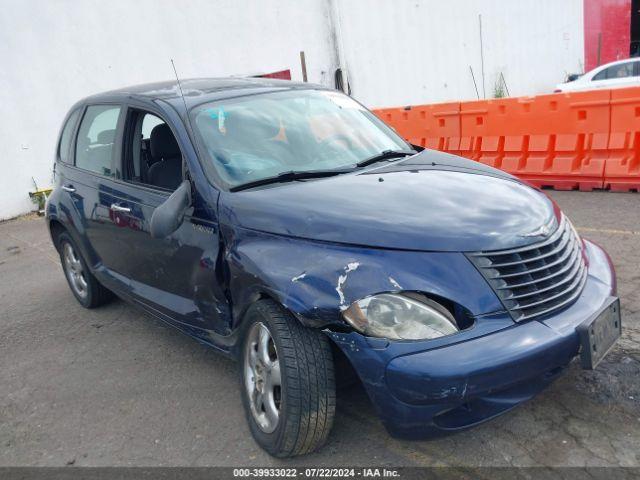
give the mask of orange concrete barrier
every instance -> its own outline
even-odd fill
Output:
[[[412,143],[460,155],[502,169],[541,187],[588,190],[607,187],[616,190],[638,189],[640,182],[640,87],[620,90],[599,90],[502,99],[381,109],[375,112]]]
[[[459,147],[460,138],[459,103],[444,103],[440,104],[425,105],[380,109],[374,111],[378,117],[393,128],[412,144],[448,152],[456,152]]]
[[[604,178],[605,187],[615,191],[626,191],[631,190],[640,191],[640,88],[628,88],[611,90],[611,125],[609,139],[609,157],[606,163]]]
[[[607,133],[609,129],[609,91],[590,91],[568,94],[558,94],[474,102],[462,102],[461,107],[462,146],[471,146],[470,154],[464,155],[473,159],[507,171],[524,179],[537,186],[547,186],[559,189],[572,189],[591,190],[595,188],[602,188],[604,167],[607,156]]]

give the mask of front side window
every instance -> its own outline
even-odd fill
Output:
[[[597,81],[606,80],[607,78],[607,69],[604,69],[598,73],[593,77],[593,81]]]
[[[107,105],[97,105],[87,107],[78,132],[76,143],[76,166],[103,175],[111,176],[111,167],[115,141],[116,130],[121,108],[117,106]]]
[[[172,130],[164,120],[152,113],[136,109],[131,109],[128,115],[128,120],[125,129],[125,141],[123,173],[124,180],[156,188],[173,191],[179,186],[182,180],[182,157],[181,152]]]
[[[243,97],[208,103],[194,108],[191,113],[204,161],[208,167],[213,167],[218,177],[230,187],[271,177],[287,172],[334,170],[354,166],[359,162],[387,150],[406,150],[410,146],[372,113],[347,96],[333,91],[311,90],[291,90]]]
[[[602,80],[612,80],[622,78],[626,78],[634,76],[634,62],[629,62],[621,64],[612,66],[598,73],[594,78],[595,81]]]
[[[59,144],[58,151],[58,160],[64,163],[69,163],[70,157],[70,150],[72,139],[73,132],[79,115],[80,110],[76,108],[69,116],[63,128]]]

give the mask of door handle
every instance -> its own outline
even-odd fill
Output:
[[[112,211],[119,212],[130,213],[131,211],[131,209],[127,207],[123,207],[117,204],[112,204],[110,208]]]
[[[70,186],[62,186],[61,188],[65,191],[72,193],[76,191],[76,189],[74,187]]]

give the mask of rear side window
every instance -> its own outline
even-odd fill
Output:
[[[102,105],[98,106],[88,106],[79,129],[76,144],[76,166],[103,175],[111,176],[111,167],[114,148],[116,130],[121,107],[109,105]]]
[[[66,163],[70,163],[70,150],[72,139],[73,132],[79,115],[80,110],[77,109],[70,114],[64,127],[61,136],[58,151],[58,157],[59,161]]]

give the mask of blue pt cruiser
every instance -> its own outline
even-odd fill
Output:
[[[578,354],[584,368],[594,368],[620,335],[620,311],[612,262],[601,248],[579,237],[570,221],[546,195],[507,174],[472,161],[410,145],[363,106],[343,94],[316,85],[263,79],[201,79],[136,86],[89,97],[72,106],[60,133],[55,162],[55,188],[47,203],[47,222],[72,293],[85,308],[97,307],[117,295],[238,361],[241,394],[251,432],[258,443],[272,455],[283,457],[309,453],[323,444],[331,428],[335,411],[335,377],[349,368],[356,372],[390,434],[413,439],[460,430],[494,417],[531,398],[556,378]]]

